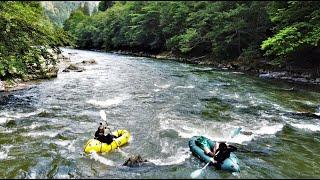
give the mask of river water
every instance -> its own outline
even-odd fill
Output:
[[[59,72],[57,78],[41,81],[24,90],[0,93],[0,178],[190,178],[191,172],[206,165],[192,155],[188,146],[188,139],[195,135],[203,135],[214,140],[227,140],[234,129],[241,127],[243,132],[229,141],[238,147],[237,155],[240,161],[241,172],[233,174],[208,167],[201,178],[320,178],[320,119],[319,115],[320,89],[315,87],[257,78],[237,72],[216,70],[206,66],[192,65],[166,60],[157,60],[150,58],[136,57],[106,53],[68,49],[63,48],[63,53],[70,58],[73,63],[94,59],[98,64],[86,65],[84,72]],[[85,154],[82,149],[87,140],[92,138],[100,120],[99,110],[105,110],[111,130],[126,129],[132,134],[132,140],[121,149],[129,155],[140,155],[154,164],[149,164],[133,168],[122,166],[127,158],[117,151],[101,154]]]

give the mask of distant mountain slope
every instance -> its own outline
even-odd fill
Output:
[[[93,9],[98,6],[99,1],[40,1],[41,5],[45,8],[45,13],[52,21],[54,23],[62,27],[63,26],[63,22],[67,19],[72,11],[73,10],[77,8],[81,4],[85,4],[83,3],[88,2],[89,4],[89,8],[91,13]]]

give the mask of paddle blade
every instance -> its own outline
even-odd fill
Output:
[[[202,173],[203,171],[202,167],[201,169],[196,170],[191,173],[190,176],[190,177],[194,179],[194,178],[198,178]]]
[[[106,114],[104,110],[100,110],[100,115],[103,120],[106,121]]]
[[[238,127],[233,133],[231,136],[231,138],[232,138],[239,134],[242,128],[240,127]]]

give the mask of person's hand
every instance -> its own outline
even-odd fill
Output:
[[[209,151],[211,152],[208,152],[208,156],[213,157],[214,156],[213,152]]]

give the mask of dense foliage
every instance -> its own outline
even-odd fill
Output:
[[[127,50],[155,52],[169,51],[182,56],[209,56],[213,60],[229,60],[248,61],[265,57],[281,64],[287,60],[289,56],[309,49],[318,49],[319,39],[319,17],[320,3],[313,1],[294,2],[279,1],[275,2],[269,1],[200,1],[196,2],[184,1],[153,1],[149,2],[143,1],[134,1],[120,2],[102,1],[99,5],[99,12],[91,16],[87,16],[79,10],[75,11],[65,24],[65,29],[72,34],[79,48],[91,48],[109,50]]]
[[[271,20],[274,24],[274,28],[276,32],[272,37],[270,37],[262,43],[261,48],[266,51],[266,55],[272,55],[277,57],[281,59],[288,59],[292,55],[297,53],[297,52],[301,53],[308,52],[315,50],[319,48],[320,32],[320,3],[316,1],[303,1],[299,2],[295,1],[289,1],[287,2],[274,2],[270,3],[269,10]]]
[[[0,79],[5,79],[13,77],[19,77],[23,78],[28,74],[40,71],[45,64],[45,60],[41,56],[43,57],[45,52],[43,47],[52,47],[62,45],[68,43],[67,36],[63,30],[63,29],[53,26],[49,20],[44,15],[43,9],[39,3],[30,1],[22,2],[17,2],[10,1],[6,2],[0,2],[0,69]]]

